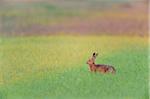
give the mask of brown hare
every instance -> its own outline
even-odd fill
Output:
[[[90,58],[87,62],[87,63],[89,66],[91,72],[96,72],[97,71],[103,73],[110,73],[115,74],[116,71],[114,67],[112,66],[101,64],[95,64],[95,60],[98,54],[99,53],[93,53],[92,58]]]

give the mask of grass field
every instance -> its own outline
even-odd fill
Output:
[[[23,37],[1,38],[0,56],[1,54],[0,69],[0,99],[64,99],[127,99],[148,99],[148,42],[147,38],[143,37],[134,37],[112,36],[50,36],[46,37]],[[98,52],[100,54],[97,58],[96,63],[109,64],[114,66],[117,71],[115,75],[107,74],[93,73],[89,72],[88,65],[85,63],[94,51]]]

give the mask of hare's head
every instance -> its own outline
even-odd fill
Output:
[[[87,61],[87,65],[88,64],[90,65],[95,64],[95,60],[98,54],[99,53],[93,53],[92,57]]]

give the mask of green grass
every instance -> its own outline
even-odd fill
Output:
[[[1,54],[0,75],[0,99],[63,99],[61,98],[68,99],[148,99],[148,43],[147,38],[134,37],[97,36],[50,36],[48,37],[24,37],[2,38],[0,50]],[[86,62],[91,55],[94,51],[98,52],[100,54],[97,58],[96,63],[109,64],[114,66],[117,71],[115,75],[107,74],[93,73],[89,72]]]

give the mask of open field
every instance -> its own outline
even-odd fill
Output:
[[[42,37],[19,37],[1,38],[1,42],[0,53],[1,57],[0,66],[0,99],[58,99],[62,98],[67,99],[148,99],[148,42],[147,38],[143,37],[139,37],[109,36],[47,36],[49,37],[44,36]],[[114,66],[117,71],[115,75],[107,74],[93,73],[89,72],[86,62],[91,55],[94,51],[98,52],[100,54],[97,58],[96,63],[109,64]]]

